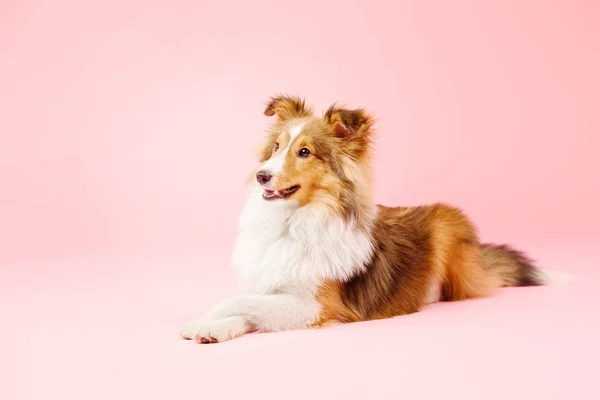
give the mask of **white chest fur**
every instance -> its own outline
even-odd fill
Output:
[[[261,196],[260,188],[252,186],[244,209],[240,217],[240,228],[233,254],[233,262],[247,291],[253,293],[293,292],[307,295],[313,293],[324,280],[346,280],[362,269],[371,258],[373,250],[370,234],[356,228],[353,223],[346,222],[340,217],[318,204],[300,207],[292,200],[265,201]]]

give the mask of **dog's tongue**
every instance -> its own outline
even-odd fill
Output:
[[[270,190],[266,189],[264,193],[266,198],[279,198],[283,197],[284,193],[283,191],[277,190]]]
[[[285,198],[292,193],[293,193],[297,190],[299,186],[295,185],[286,189],[280,190],[275,190],[265,189],[263,193],[263,198],[270,200],[271,199],[281,199]]]

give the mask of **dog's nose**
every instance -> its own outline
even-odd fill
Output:
[[[256,178],[258,182],[262,185],[264,185],[267,183],[271,180],[272,176],[269,172],[260,170],[256,175]]]

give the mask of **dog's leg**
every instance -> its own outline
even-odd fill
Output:
[[[201,343],[213,343],[229,340],[251,331],[280,331],[307,328],[313,325],[319,317],[320,307],[315,301],[288,294],[271,294],[267,295],[244,295],[230,298],[222,302],[209,311],[204,317],[189,323],[182,329],[181,336],[186,339],[194,339]]]

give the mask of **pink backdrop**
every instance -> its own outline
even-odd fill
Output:
[[[320,109],[337,100],[356,106],[366,106],[380,118],[377,172],[377,199],[382,202],[408,204],[444,200],[465,207],[478,222],[486,239],[535,241],[560,240],[598,235],[600,191],[598,176],[600,64],[598,5],[591,1],[514,1],[392,2],[337,1],[316,2],[254,1],[250,2],[142,1],[3,1],[0,16],[0,164],[0,257],[38,257],[76,253],[156,249],[180,251],[207,240],[231,240],[242,199],[242,183],[253,163],[251,149],[262,136],[268,120],[261,115],[265,98],[278,91],[303,94]]]
[[[65,388],[47,372],[56,369],[55,359],[68,359],[83,393],[93,381],[76,368],[84,344],[77,329],[66,328],[91,310],[97,318],[108,318],[102,329],[85,330],[99,342],[118,343],[121,336],[113,328],[134,315],[162,315],[165,344],[171,342],[180,324],[234,288],[227,261],[243,197],[243,182],[254,163],[252,149],[262,137],[268,121],[262,114],[265,99],[276,92],[300,94],[320,110],[335,101],[369,108],[378,118],[376,200],[391,205],[446,201],[465,208],[480,226],[483,239],[512,242],[549,262],[551,251],[559,249],[565,264],[546,264],[570,271],[575,246],[598,244],[600,220],[600,117],[600,5],[593,1],[465,1],[204,1],[158,0],[60,1],[2,0],[0,7],[0,265],[9,320],[19,327],[6,349],[20,367],[5,369],[30,396],[61,392]],[[96,350],[96,365],[110,365],[104,350]],[[44,347],[40,332],[64,347]],[[131,327],[128,338],[138,338],[140,332]],[[125,385],[112,375],[112,385]],[[169,360],[174,364],[197,361]]]

